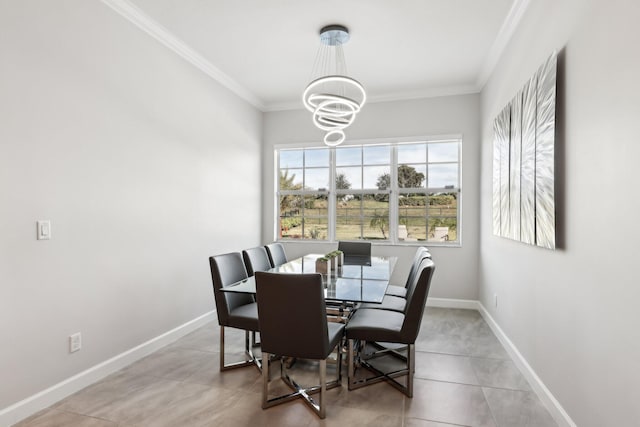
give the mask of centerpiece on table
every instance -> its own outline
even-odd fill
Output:
[[[315,267],[315,271],[318,273],[325,274],[329,275],[331,272],[331,263],[330,259],[326,256],[322,256],[322,257],[316,259]]]
[[[336,267],[341,267],[344,263],[344,255],[343,251],[337,250],[330,253],[335,256],[336,262]]]

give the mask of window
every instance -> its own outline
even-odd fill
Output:
[[[411,142],[342,146],[334,148],[284,148],[276,150],[278,181],[278,239],[305,239],[331,241],[340,240],[376,240],[394,243],[423,242],[446,244],[459,244],[460,155],[461,139],[442,139]]]

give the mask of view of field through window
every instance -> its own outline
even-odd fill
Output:
[[[331,148],[278,149],[278,185],[279,239],[352,240],[373,240],[407,242],[458,242],[459,161],[460,139],[446,141],[354,146]]]

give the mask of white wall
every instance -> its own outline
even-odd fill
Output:
[[[346,132],[349,141],[368,139],[453,134],[462,134],[462,221],[461,225],[463,246],[459,248],[432,247],[431,251],[438,268],[429,296],[444,298],[477,299],[477,263],[479,211],[479,159],[480,154],[479,125],[479,94],[395,102],[373,103],[366,105],[353,124]],[[276,220],[274,210],[274,145],[321,141],[324,135],[313,126],[310,112],[301,110],[266,113],[264,118],[263,189],[263,242],[271,242],[274,238],[274,224]],[[382,255],[395,255],[400,258],[392,279],[398,283],[404,281],[416,246],[375,245],[372,253]],[[292,243],[285,244],[289,256],[312,252],[324,252],[337,244]]]
[[[217,84],[98,1],[29,1],[0,2],[0,380],[1,409],[214,309],[208,259],[210,255],[260,244],[260,210],[246,207],[260,204],[261,134],[262,114]],[[35,220],[51,219],[53,240],[37,242]],[[80,331],[83,335],[83,350],[69,355],[67,335]]]
[[[640,293],[636,271],[640,227],[636,216],[640,206],[637,186],[640,181],[638,136],[640,132],[640,57],[638,53],[640,3],[632,0],[565,1],[541,0],[531,2],[523,21],[482,93],[482,196],[481,200],[480,299],[578,426],[623,426],[640,425],[640,391],[640,342],[638,304]],[[493,236],[491,230],[492,123],[495,116],[554,49],[561,50],[558,95],[558,151],[561,157],[557,166],[559,234],[563,246],[553,252]],[[498,309],[493,306],[493,293],[499,296]]]

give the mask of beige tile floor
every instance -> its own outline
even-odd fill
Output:
[[[265,410],[261,409],[261,378],[257,369],[250,367],[220,373],[218,369],[219,326],[208,324],[170,345],[19,423],[18,427],[71,426],[89,427],[170,426],[391,426],[403,427],[486,426],[544,427],[557,426],[479,313],[471,310],[427,308],[416,347],[416,365],[414,398],[410,399],[387,384],[382,383],[349,392],[346,386],[328,391],[327,419],[321,421],[299,400]],[[242,348],[242,334],[228,334],[228,358]],[[306,363],[296,363],[292,370],[293,377],[306,378],[309,374]]]

